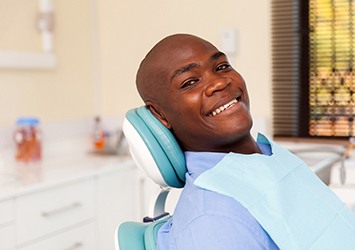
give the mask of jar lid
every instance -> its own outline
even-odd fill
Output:
[[[35,117],[21,117],[16,120],[16,124],[19,125],[35,126],[39,124],[39,119]]]

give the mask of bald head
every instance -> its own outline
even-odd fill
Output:
[[[184,34],[177,34],[165,38],[155,45],[143,60],[137,73],[137,88],[147,107],[158,120],[173,133],[184,150],[214,152],[257,152],[258,148],[250,133],[252,121],[249,109],[249,99],[245,82],[241,75],[229,65],[227,56],[210,43],[196,36]]]
[[[145,103],[160,103],[162,98],[164,98],[166,91],[168,91],[171,75],[173,61],[176,64],[177,55],[181,55],[183,53],[188,53],[194,45],[199,44],[215,48],[212,44],[198,37],[187,34],[175,34],[165,38],[156,44],[148,53],[141,63],[136,76],[136,83],[139,94]]]

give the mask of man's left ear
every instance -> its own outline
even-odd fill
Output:
[[[163,114],[156,109],[153,105],[147,104],[146,106],[152,113],[166,128],[171,129],[171,125],[170,124]]]

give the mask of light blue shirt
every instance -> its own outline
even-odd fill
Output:
[[[237,201],[233,198],[200,188],[194,185],[195,179],[203,172],[214,167],[226,154],[222,153],[202,152],[185,152],[186,161],[188,172],[186,175],[186,184],[182,192],[172,218],[160,228],[157,238],[157,250],[227,250],[248,249],[246,250],[273,249],[279,249],[267,233],[247,210]],[[269,145],[258,144],[264,154],[270,155],[271,153]]]

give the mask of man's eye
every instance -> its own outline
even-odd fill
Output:
[[[184,83],[183,84],[181,87],[181,88],[185,88],[190,86],[196,83],[198,80],[194,79],[195,80],[191,80],[187,81]]]
[[[216,70],[218,71],[222,70],[231,69],[231,65],[226,63],[218,66],[217,66]]]

